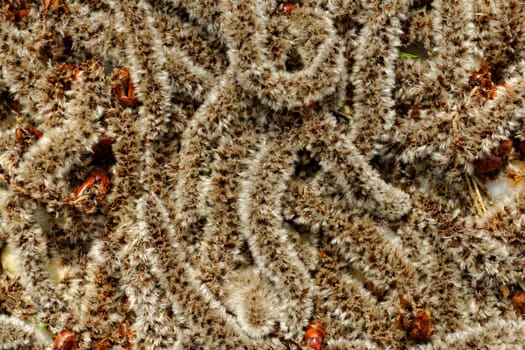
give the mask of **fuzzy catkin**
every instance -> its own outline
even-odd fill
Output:
[[[523,170],[514,169],[525,161],[524,82],[524,1],[398,0],[385,2],[325,0],[306,1],[76,0],[38,1],[1,0],[0,39],[0,348],[51,348],[55,336],[65,329],[75,331],[80,349],[109,348],[306,349],[305,329],[315,319],[327,330],[323,349],[372,348],[514,348],[522,344],[523,316],[513,297],[522,291],[524,260]],[[408,307],[430,314],[433,332],[419,341],[401,320]],[[500,176],[511,180],[513,192],[492,200],[479,184],[477,195],[470,187]],[[487,174],[480,174],[479,160],[497,153],[502,165]],[[128,69],[130,80],[119,82],[117,71]]]

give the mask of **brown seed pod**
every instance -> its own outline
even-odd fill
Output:
[[[56,337],[53,344],[53,350],[73,350],[78,348],[77,335],[76,333],[70,330],[62,330]]]
[[[305,332],[305,340],[306,344],[310,349],[317,350],[321,350],[323,347],[324,339],[326,335],[326,332],[321,322],[317,320],[313,320],[308,326]]]

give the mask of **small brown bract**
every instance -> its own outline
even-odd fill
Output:
[[[42,0],[42,14],[45,14],[44,15],[48,12],[61,11],[66,14],[70,13],[69,7],[61,0]]]
[[[134,90],[134,85],[131,80],[130,73],[128,68],[123,67],[119,69],[114,70],[112,77],[111,87],[121,103],[128,107],[133,107],[137,105],[138,101],[135,95]]]
[[[283,3],[279,6],[285,11],[290,11],[298,7],[296,3]]]
[[[88,189],[94,185],[96,181],[101,181],[101,186],[98,196],[96,198],[97,203],[101,203],[109,189],[110,183],[109,177],[107,175],[104,171],[96,169],[92,169],[90,173],[88,178],[78,187],[75,193],[75,197],[79,197],[83,195]]]
[[[3,13],[5,14],[9,21],[13,23],[18,22],[27,17],[30,11],[30,8],[26,0],[22,0],[18,1],[17,0],[13,1],[5,1],[3,8]]]
[[[43,133],[38,129],[32,126],[29,126],[25,128],[16,128],[15,133],[15,138],[17,143],[21,145],[26,144],[28,144],[32,142],[34,137],[38,139],[42,137]]]
[[[430,314],[430,312],[421,307],[418,306],[412,298],[406,299],[402,296],[400,296],[400,303],[403,310],[397,317],[397,328],[406,332],[406,334],[411,338],[420,341],[429,341],[433,332],[433,326]]]
[[[56,337],[53,344],[53,350],[73,350],[78,348],[77,335],[76,333],[70,330],[62,330]]]

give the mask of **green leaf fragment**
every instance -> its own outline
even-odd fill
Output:
[[[418,58],[418,56],[414,54],[409,53],[407,52],[399,51],[399,57],[405,58],[409,58],[414,59]]]

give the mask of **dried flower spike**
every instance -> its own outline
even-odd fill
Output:
[[[306,344],[310,349],[317,350],[321,350],[323,346],[325,335],[326,337],[326,332],[321,322],[317,320],[313,320],[308,326],[305,333],[305,340]]]
[[[56,337],[53,344],[53,350],[72,350],[77,349],[78,345],[77,341],[77,337],[76,333],[70,330],[62,330]]]
[[[130,77],[129,69],[124,67],[116,70],[113,73],[112,79],[111,86],[114,92],[122,104],[129,107],[133,107],[137,105],[137,99],[134,93],[134,85]]]

